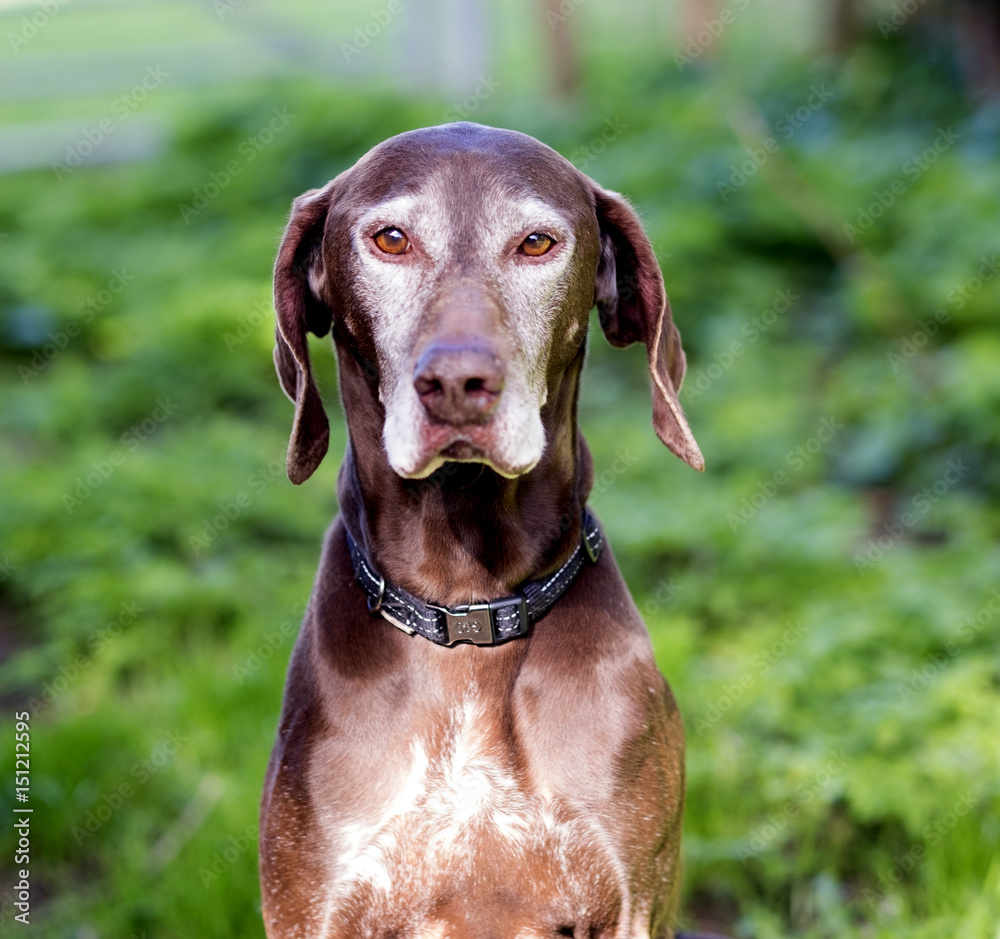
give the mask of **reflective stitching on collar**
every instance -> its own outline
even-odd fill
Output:
[[[522,612],[530,624],[539,620],[567,590],[591,558],[596,561],[603,547],[602,533],[591,513],[584,509],[581,541],[564,564],[543,583],[538,581],[530,582],[510,596],[496,599],[490,603],[523,599],[523,610],[520,614],[516,605],[485,610],[492,634],[485,644],[493,644],[525,634],[528,625],[522,622]],[[466,605],[451,609],[436,609],[399,587],[385,582],[368,560],[345,525],[345,531],[356,579],[368,597],[371,612],[378,613],[395,627],[405,622],[405,628],[439,644],[451,645],[456,639],[449,634],[448,619],[467,614]],[[472,604],[480,609],[485,604]]]

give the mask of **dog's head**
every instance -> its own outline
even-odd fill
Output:
[[[541,414],[552,382],[574,361],[584,344],[589,313],[596,302],[605,335],[614,346],[645,342],[653,388],[653,424],[660,439],[692,468],[703,469],[703,459],[677,399],[686,363],[652,247],[631,207],[618,195],[601,188],[553,150],[523,134],[464,122],[405,133],[383,142],[329,184],[296,198],[275,266],[274,297],[278,320],[275,360],[282,386],[297,408],[286,468],[292,481],[299,484],[311,475],[328,449],[329,426],[311,371],[306,334],[325,335],[333,326],[376,385],[384,413],[382,436],[389,465],[400,477],[423,478],[447,461],[481,462],[508,478],[527,473],[537,464],[547,443]]]

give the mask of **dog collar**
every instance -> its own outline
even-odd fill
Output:
[[[447,608],[422,601],[400,587],[388,583],[378,574],[349,531],[345,531],[356,578],[368,598],[368,609],[408,634],[416,633],[440,645],[451,646],[458,642],[469,642],[479,645],[495,645],[526,634],[530,625],[540,619],[566,591],[586,564],[597,563],[603,547],[603,537],[595,518],[585,508],[580,542],[568,560],[547,579],[529,582],[514,594],[490,601]]]

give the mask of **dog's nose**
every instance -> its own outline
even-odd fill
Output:
[[[465,343],[449,343],[437,341],[431,344],[421,355],[414,370],[414,386],[424,407],[433,422],[455,425],[482,424],[489,420],[496,408],[504,385],[504,366],[502,360],[487,346]]]

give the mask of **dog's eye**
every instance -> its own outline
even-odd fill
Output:
[[[531,257],[538,257],[544,255],[556,244],[555,240],[548,235],[542,232],[533,232],[525,238],[519,247],[519,252]]]
[[[374,240],[377,246],[382,252],[393,255],[400,255],[406,252],[409,247],[409,241],[406,235],[397,228],[391,227],[379,231],[374,237]]]

